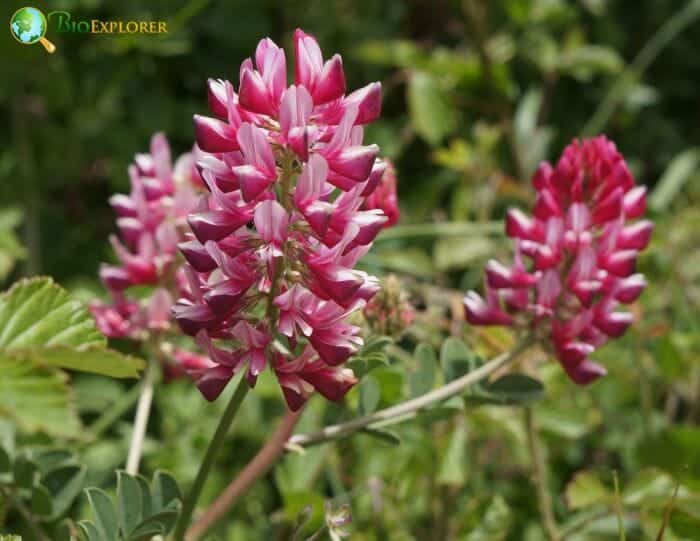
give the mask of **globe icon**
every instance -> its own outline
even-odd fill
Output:
[[[10,27],[12,35],[22,44],[33,44],[39,42],[51,53],[55,51],[55,46],[44,37],[47,30],[47,22],[43,13],[38,9],[31,7],[25,7],[17,10],[10,19]]]

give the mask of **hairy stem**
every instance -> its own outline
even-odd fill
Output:
[[[511,350],[496,357],[485,364],[461,377],[439,388],[413,399],[379,411],[352,420],[345,423],[328,426],[317,432],[310,434],[303,434],[292,436],[287,443],[287,447],[291,449],[309,446],[341,438],[370,427],[379,428],[395,424],[414,417],[421,410],[460,394],[470,386],[484,380],[499,369],[513,361],[532,344],[531,340],[523,340]]]
[[[187,531],[185,537],[187,541],[195,541],[199,539],[227,513],[241,496],[261,477],[265,474],[284,452],[284,446],[298,422],[303,410],[295,412],[288,411],[272,435],[254,457],[232,481],[213,503],[193,524]]]
[[[559,533],[553,511],[552,504],[547,485],[547,473],[537,432],[533,417],[533,413],[531,407],[526,407],[524,413],[528,444],[532,458],[533,466],[533,479],[537,493],[537,497],[543,524],[547,536],[550,541],[560,541],[561,537]]]
[[[131,440],[126,465],[126,471],[131,475],[137,475],[143,450],[143,446],[153,398],[155,381],[158,368],[155,360],[151,359],[146,370],[142,383],[135,417]]]
[[[210,471],[214,463],[216,456],[224,442],[227,433],[249,389],[246,378],[242,376],[220,420],[214,435],[209,445],[194,482],[184,502],[181,514],[178,521],[174,535],[175,541],[184,541],[186,529],[190,522],[195,507]]]

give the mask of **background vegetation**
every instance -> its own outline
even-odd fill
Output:
[[[634,309],[639,320],[623,339],[605,347],[598,356],[609,369],[608,377],[588,388],[574,387],[555,363],[534,355],[519,367],[544,382],[544,393],[533,398],[532,417],[546,465],[545,490],[565,539],[617,539],[621,519],[629,539],[655,539],[675,487],[678,494],[664,539],[700,539],[700,206],[700,53],[700,1],[545,0],[380,2],[368,0],[155,1],[53,0],[41,9],[70,11],[74,18],[168,20],[168,36],[115,36],[49,33],[59,50],[50,57],[39,47],[22,47],[1,31],[0,116],[0,279],[6,284],[23,275],[48,274],[86,300],[101,293],[96,278],[98,263],[109,258],[107,238],[115,226],[107,196],[128,188],[127,165],[155,131],[164,130],[178,153],[192,145],[192,114],[207,111],[205,85],[208,76],[237,80],[237,67],[263,35],[289,47],[296,26],[316,35],[325,51],[342,52],[350,88],[380,79],[385,93],[383,118],[367,132],[397,164],[402,222],[379,238],[365,265],[379,274],[396,273],[418,311],[416,322],[387,349],[387,360],[365,377],[343,406],[329,406],[313,399],[299,426],[306,431],[393,403],[431,388],[458,371],[444,350],[447,335],[466,341],[469,356],[489,356],[508,347],[512,338],[504,331],[469,329],[459,319],[460,292],[478,285],[484,259],[508,251],[497,224],[508,206],[531,202],[530,175],[541,159],[554,159],[573,137],[604,133],[617,142],[639,181],[651,188],[650,210],[657,223],[653,244],[640,263],[651,285]],[[214,533],[220,540],[289,539],[299,510],[313,505],[310,529],[322,521],[324,501],[351,504],[353,519],[351,540],[450,540],[543,539],[523,408],[458,400],[393,429],[399,445],[365,435],[289,455],[241,500]],[[224,402],[207,405],[190,383],[178,381],[158,387],[145,453],[145,475],[165,468],[185,487],[191,481]],[[248,402],[206,488],[205,501],[213,498],[268,438],[284,409],[274,382],[264,379]],[[57,436],[88,465],[86,483],[110,488],[125,455],[132,413],[128,412],[94,444],[82,446],[80,423]],[[86,426],[134,385],[94,376],[74,376],[71,385],[80,422]],[[50,443],[47,435],[27,433],[2,420],[0,438],[19,447]],[[8,533],[20,532],[19,517],[7,516]],[[7,18],[23,1],[2,5]],[[619,491],[613,489],[613,471],[619,475]],[[76,515],[86,501],[77,499]]]

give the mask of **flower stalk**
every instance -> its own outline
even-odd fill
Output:
[[[143,450],[143,446],[152,404],[155,384],[159,368],[155,359],[151,359],[149,363],[141,385],[141,389],[137,406],[131,441],[127,457],[126,468],[127,473],[131,475],[137,475]]]
[[[293,436],[287,441],[287,450],[293,450],[339,439],[369,428],[378,428],[392,425],[414,417],[420,411],[435,404],[442,402],[460,394],[469,387],[486,379],[500,369],[516,360],[522,353],[532,345],[532,339],[526,338],[517,344],[513,349],[498,356],[483,365],[459,378],[439,388],[418,397],[396,405],[352,420],[345,423],[328,426],[317,432],[309,434],[301,434]]]
[[[284,452],[284,446],[297,424],[303,411],[303,408],[295,412],[291,410],[287,412],[275,431],[251,461],[245,466],[205,512],[197,519],[187,531],[185,537],[186,541],[195,541],[199,539],[231,510],[240,497],[261,477],[268,471]]]
[[[210,442],[194,482],[184,501],[182,511],[179,518],[174,535],[175,541],[184,541],[186,529],[190,522],[196,505],[216,457],[224,442],[227,433],[249,389],[248,384],[243,376],[239,382],[220,420],[214,435]]]
[[[559,533],[553,511],[551,499],[547,487],[547,472],[546,467],[542,453],[535,423],[533,417],[533,413],[531,407],[526,407],[524,411],[524,415],[528,444],[532,458],[533,472],[533,479],[537,494],[538,503],[544,528],[549,541],[559,541],[562,539]]]

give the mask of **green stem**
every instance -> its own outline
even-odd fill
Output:
[[[526,407],[524,412],[527,437],[533,464],[533,479],[535,486],[544,528],[547,536],[550,541],[558,541],[561,539],[553,512],[552,503],[547,486],[547,473],[533,416],[531,407]]]
[[[132,436],[127,458],[126,468],[126,472],[132,475],[137,475],[142,453],[144,441],[152,404],[155,384],[159,369],[158,362],[152,358],[150,360],[140,388],[139,398],[132,432]]]
[[[618,104],[633,81],[646,70],[668,44],[672,42],[684,29],[692,24],[700,14],[700,0],[691,0],[686,6],[677,12],[663,24],[641,50],[630,65],[622,72],[610,89],[596,111],[581,131],[583,136],[595,135],[603,129],[614,112]]]
[[[618,474],[616,470],[613,470],[614,489],[615,501],[615,506],[618,524],[619,536],[619,541],[626,541],[626,537],[624,523],[622,504],[619,486]]]
[[[491,374],[515,360],[528,348],[532,345],[532,340],[527,338],[515,345],[513,349],[498,356],[483,365],[459,378],[454,380],[443,386],[415,398],[376,412],[356,418],[342,424],[330,425],[315,433],[294,435],[287,442],[288,449],[306,447],[339,439],[369,428],[379,428],[393,425],[414,417],[422,410],[462,393],[469,387],[488,378]]]
[[[109,428],[130,409],[140,396],[141,392],[141,386],[137,384],[132,386],[119,400],[112,405],[89,426],[87,430],[88,434],[83,443],[87,444],[95,441]]]
[[[220,420],[214,435],[210,443],[193,484],[184,502],[181,514],[178,521],[174,535],[175,541],[184,541],[187,527],[191,521],[192,515],[205,483],[217,455],[224,442],[227,433],[249,389],[249,385],[243,375],[240,380],[236,389]]]

